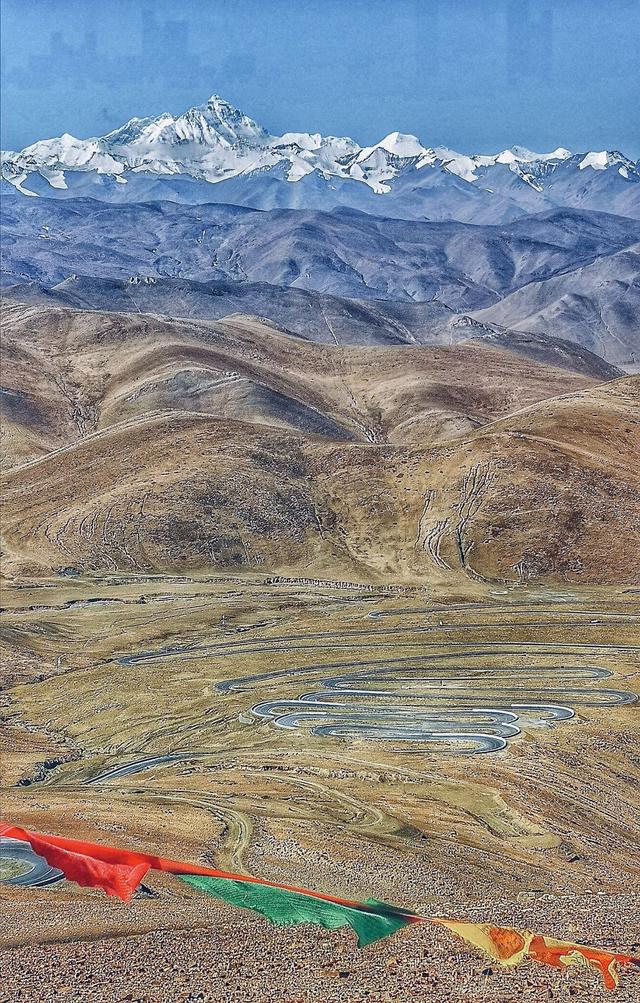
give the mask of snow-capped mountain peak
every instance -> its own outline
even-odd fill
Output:
[[[389,134],[376,145],[397,157],[406,158],[419,157],[427,152],[416,136],[409,134],[403,134],[397,131]]]
[[[524,163],[543,162],[557,160],[564,160],[572,156],[570,151],[564,148],[560,147],[548,153],[539,153],[533,152],[521,146],[514,146],[509,150],[504,151],[498,156],[505,158],[505,161],[510,158],[518,162]]]
[[[271,138],[267,132],[253,120],[218,95],[213,94],[205,104],[190,109],[177,119],[177,123],[193,124],[198,128],[205,124],[209,133],[214,132],[225,139],[232,145],[236,143],[244,143],[261,144],[268,143]]]
[[[194,144],[201,147],[225,146],[230,147],[243,144],[262,145],[269,142],[270,138],[263,128],[217,95],[212,95],[206,103],[189,109],[177,118],[166,112],[154,118],[133,118],[122,127],[103,137],[104,141],[125,151],[128,146],[135,148],[138,155],[144,156],[146,149]]]
[[[581,171],[589,167],[595,170],[601,171],[613,166],[623,167],[627,170],[631,169],[632,171],[638,167],[619,151],[593,151],[586,154],[580,162],[578,166]]]

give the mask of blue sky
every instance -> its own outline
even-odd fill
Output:
[[[352,136],[361,143],[373,142],[393,130],[416,133],[426,145],[446,144],[462,152],[491,152],[517,143],[542,152],[563,145],[575,150],[612,148],[640,158],[640,4],[635,0],[178,0],[2,0],[2,148],[18,149],[34,140],[69,132],[81,137],[103,134],[134,115],[176,114],[218,92],[273,132],[302,130]]]

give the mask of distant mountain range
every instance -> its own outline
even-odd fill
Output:
[[[275,137],[218,97],[176,118],[135,119],[106,136],[84,141],[65,135],[4,156],[2,190],[3,360],[0,465],[9,471],[3,553],[28,575],[59,571],[242,570],[358,581],[520,583],[530,580],[584,584],[634,581],[629,560],[637,535],[638,390],[640,363],[640,169],[620,152],[533,154],[518,147],[495,155],[467,157],[396,132],[366,149],[349,139],[299,133]]]
[[[94,309],[137,310],[210,320],[237,312],[265,317],[277,325],[311,338],[350,344],[411,343],[449,344],[511,328],[525,334],[573,342],[619,367],[635,369],[640,361],[640,221],[609,214],[562,209],[495,226],[388,220],[348,209],[326,212],[295,210],[258,211],[229,205],[186,206],[168,202],[110,205],[91,199],[30,199],[10,190],[3,199],[2,286],[35,286],[63,297],[62,303]],[[153,288],[157,280],[173,280],[161,290]]]
[[[276,137],[215,94],[204,104],[175,117],[167,113],[154,118],[135,118],[103,137],[80,140],[68,134],[35,143],[21,151],[2,154],[2,177],[23,194],[59,198],[89,196],[120,203],[161,199],[192,204],[216,201],[261,209],[294,208],[329,210],[342,206],[395,218],[489,223],[499,223],[560,207],[599,210],[640,218],[640,165],[616,151],[572,153],[563,147],[542,155],[517,146],[496,154],[467,156],[443,147],[425,147],[417,137],[394,132],[372,146],[363,147],[348,137],[323,136],[318,133],[287,133]]]

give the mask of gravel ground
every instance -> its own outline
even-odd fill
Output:
[[[592,1001],[612,998],[601,986],[598,974],[575,969],[564,973],[529,962],[511,971],[502,970],[433,926],[412,927],[360,951],[349,931],[330,932],[310,927],[275,928],[262,919],[203,898],[136,899],[129,907],[91,895],[75,900],[53,891],[41,892],[37,908],[25,908],[24,892],[5,895],[2,967],[4,974],[0,1003],[53,1003],[63,999],[72,1003],[198,1003],[233,1001],[240,1003],[309,1003],[343,1001],[348,1003],[428,1000],[434,1003],[518,1003],[523,1000]],[[576,903],[567,919],[567,902],[557,898],[532,908],[513,904],[514,921],[554,934],[577,926],[593,944],[639,950],[629,940],[630,929],[638,936],[636,903],[630,895],[613,900],[595,894]],[[640,970],[625,969],[615,1003],[629,1003],[640,998]]]

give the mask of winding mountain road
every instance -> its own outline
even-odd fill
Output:
[[[0,860],[12,860],[25,867],[24,872],[2,879],[1,883],[15,886],[32,887],[41,887],[56,883],[63,878],[62,871],[50,866],[43,858],[36,854],[29,844],[16,840],[0,836]]]

